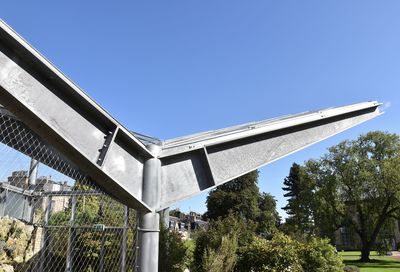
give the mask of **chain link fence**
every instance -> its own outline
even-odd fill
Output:
[[[50,146],[4,108],[0,106],[0,270],[11,271],[135,271],[136,226],[135,211],[123,205],[103,192],[100,188],[75,165]]]

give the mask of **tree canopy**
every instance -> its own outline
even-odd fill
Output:
[[[286,220],[286,228],[290,233],[294,233],[298,232],[303,233],[311,233],[312,229],[312,210],[313,196],[314,182],[305,175],[304,168],[294,162],[290,169],[289,175],[284,180],[284,186],[282,189],[288,192],[283,195],[288,198],[288,204],[283,208],[289,216]]]
[[[253,227],[256,233],[268,235],[274,232],[280,220],[279,216],[276,210],[276,201],[274,197],[267,193],[260,193],[257,183],[258,179],[258,171],[254,171],[237,178],[216,188],[215,190],[211,191],[207,199],[207,211],[206,215],[208,218],[213,220],[226,217],[230,214],[234,215],[247,223],[249,227]]]
[[[397,218],[400,210],[400,140],[399,135],[376,131],[359,136],[356,140],[344,141],[330,148],[328,153],[320,159],[306,162],[304,170],[308,179],[314,180],[313,214],[315,223],[322,235],[332,230],[326,228],[337,228],[343,226],[353,229],[359,235],[362,245],[361,261],[369,261],[369,254],[376,241],[379,234],[390,218]]]

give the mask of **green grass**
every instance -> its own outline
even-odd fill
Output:
[[[342,257],[344,261],[345,265],[354,265],[359,267],[361,272],[400,272],[400,258],[393,257],[389,256],[378,256],[376,252],[371,252],[370,258],[372,262],[368,263],[364,263],[358,262],[360,256],[360,252],[352,251],[350,252],[341,252],[339,253]]]

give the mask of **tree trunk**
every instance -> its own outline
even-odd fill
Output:
[[[371,247],[368,243],[367,244],[363,244],[362,246],[361,253],[361,257],[360,261],[363,262],[370,262],[370,258],[369,258]]]

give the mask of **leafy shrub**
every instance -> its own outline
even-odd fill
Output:
[[[196,245],[194,251],[193,268],[197,271],[201,272],[202,271],[209,272],[204,266],[205,264],[210,265],[211,261],[204,258],[211,258],[211,254],[217,258],[215,254],[217,254],[219,259],[225,259],[224,264],[227,268],[234,259],[236,263],[237,253],[236,255],[237,248],[241,247],[247,244],[252,240],[253,230],[249,229],[245,222],[231,215],[230,215],[225,218],[212,221],[209,225],[207,231],[201,231],[197,233]],[[237,243],[236,247],[233,246],[236,239]],[[220,270],[224,272],[228,270]]]
[[[177,272],[184,271],[187,265],[188,261],[189,253],[188,246],[183,242],[181,237],[179,233],[175,232],[171,232],[161,223],[160,231],[159,254],[159,272]]]
[[[304,244],[300,250],[299,254],[302,264],[304,271],[325,272],[338,272],[343,271],[343,264],[342,259],[336,252],[334,247],[329,244],[329,240],[325,239],[315,238],[311,238],[308,242]]]
[[[252,243],[242,249],[237,267],[238,271],[279,272],[291,271],[292,272],[298,272],[303,271],[299,257],[299,251],[301,244],[288,236],[277,232],[271,240],[255,237]]]
[[[228,272],[232,271],[236,263],[237,258],[236,253],[238,240],[235,234],[232,235],[228,235],[221,238],[221,243],[220,247],[215,250],[211,248],[207,248],[203,255],[202,262],[202,267],[204,271],[213,272]]]
[[[297,272],[301,271],[326,272],[336,272],[343,271],[343,265],[341,257],[335,251],[334,247],[330,245],[328,240],[324,239],[312,238],[307,242],[299,242],[282,233],[276,233],[272,239],[268,240],[257,237],[255,237],[252,243],[241,250],[240,258],[237,267],[237,271],[286,271]]]

